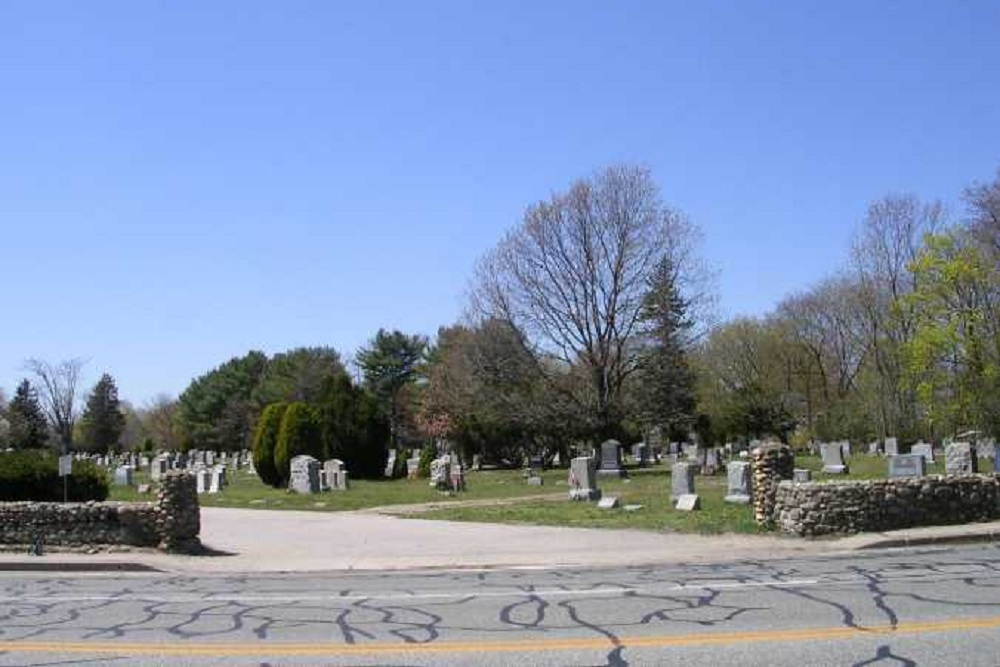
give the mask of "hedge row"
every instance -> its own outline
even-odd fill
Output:
[[[62,501],[64,497],[64,481],[58,474],[58,457],[51,452],[35,450],[0,452],[0,501]],[[106,473],[92,462],[84,460],[73,462],[73,472],[66,481],[68,500],[73,502],[104,501],[110,492]]]

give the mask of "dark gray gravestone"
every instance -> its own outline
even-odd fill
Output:
[[[601,458],[598,470],[598,475],[603,476],[615,476],[622,477],[626,476],[626,471],[622,465],[621,454],[621,444],[615,440],[607,440],[601,444],[600,450]]]
[[[971,444],[967,442],[954,442],[946,447],[945,452],[945,468],[946,474],[955,475],[973,474],[978,472],[978,464],[975,451]]]
[[[634,460],[640,468],[648,467],[650,464],[650,447],[643,442],[632,445],[632,455]]]
[[[926,459],[920,454],[912,454],[907,454],[891,456],[888,457],[888,475],[890,479],[903,478],[916,478],[923,477],[926,473]]]

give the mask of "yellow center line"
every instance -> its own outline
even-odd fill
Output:
[[[0,640],[0,652],[83,653],[110,653],[134,655],[190,656],[309,656],[370,655],[397,653],[441,653],[547,651],[605,649],[613,644],[606,638],[589,637],[545,640],[442,642],[419,644],[389,643],[355,644],[289,643],[187,643],[75,642]],[[910,634],[1000,628],[1000,616],[906,623],[855,628],[843,626],[789,630],[708,633],[679,635],[627,637],[618,639],[617,645],[628,647],[672,647],[741,644],[749,642],[787,642],[832,639],[848,639],[879,634]]]

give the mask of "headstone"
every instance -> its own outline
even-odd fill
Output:
[[[724,499],[725,502],[747,505],[751,501],[750,492],[751,477],[750,474],[750,466],[749,462],[735,461],[727,464],[727,494]]]
[[[893,456],[899,454],[897,438],[893,437],[885,438],[884,445],[884,451],[883,453],[887,456]]]
[[[391,479],[395,476],[395,472],[397,456],[397,453],[395,449],[390,449],[384,471],[384,477]]]
[[[911,448],[911,453],[921,455],[927,464],[931,464],[935,462],[932,445],[922,442],[915,443]]]
[[[700,510],[700,497],[696,494],[684,494],[677,499],[676,508],[677,510],[686,511],[691,511]]]
[[[204,451],[203,463],[208,466],[213,466],[215,462],[215,456],[216,456],[214,451]]]
[[[141,495],[148,494],[151,489],[151,484],[140,484],[137,488],[137,492]]]
[[[807,469],[793,469],[793,483],[807,483],[812,481],[811,471]]]
[[[528,466],[530,476],[540,476],[544,469],[544,457],[538,453],[529,457]]]
[[[571,460],[569,474],[568,473],[569,496],[571,500],[596,500],[601,497],[601,493],[597,485],[597,481],[592,457],[576,457]]]
[[[718,448],[700,449],[699,458],[701,465],[701,474],[709,476],[715,475],[721,467],[721,452]]]
[[[533,486],[540,486],[544,485],[544,478],[539,476],[529,476],[527,479],[527,484]]]
[[[842,453],[842,457],[845,461],[851,457],[852,453],[851,445],[849,441],[845,440],[840,442]]]
[[[684,495],[694,494],[695,464],[686,462],[678,462],[672,466],[671,473],[671,501],[676,502],[678,498]]]
[[[960,475],[973,474],[978,472],[978,463],[975,451],[971,444],[967,442],[953,442],[946,447],[945,452],[945,473],[951,475]]]
[[[600,451],[601,459],[598,474],[602,476],[613,476],[622,477],[626,476],[626,472],[622,465],[621,456],[621,444],[615,440],[607,440],[601,444]]]
[[[339,491],[346,491],[349,487],[348,476],[347,471],[344,467],[344,462],[339,459],[330,459],[323,462],[322,467],[323,476],[325,479],[325,485],[328,490]]]
[[[474,454],[472,458],[472,469],[476,471],[480,471],[482,467],[481,460],[481,456],[478,454]]]
[[[150,472],[150,476],[153,481],[157,481],[167,473],[168,469],[168,463],[166,457],[159,456],[154,458],[151,464]]]
[[[696,444],[684,442],[680,445],[681,455],[684,460],[691,461],[699,460],[699,448]]]
[[[888,476],[890,479],[903,478],[916,478],[923,477],[926,473],[926,461],[922,455],[913,453],[891,456],[888,457]]]
[[[977,459],[985,459],[994,460],[996,457],[996,446],[995,441],[989,439],[985,440],[977,441],[976,446],[976,453]]]
[[[450,456],[446,455],[435,459],[431,462],[430,469],[430,485],[440,490],[449,490],[450,486]]]
[[[868,454],[874,456],[879,454],[881,449],[878,441],[871,441],[868,446]]]
[[[419,471],[420,458],[416,457],[407,459],[407,479],[415,479],[418,477]]]
[[[195,471],[196,487],[197,494],[207,493],[210,487],[210,472],[206,469],[202,468]]]
[[[114,484],[118,486],[133,486],[133,474],[134,470],[132,466],[128,465],[123,465],[115,468],[114,480]]]
[[[217,466],[209,470],[209,484],[208,493],[219,493],[223,488],[225,481],[225,468],[223,467]]]
[[[845,464],[842,455],[842,449],[839,443],[820,443],[820,449],[823,465],[822,469],[824,473],[837,474],[846,474],[849,468]]]
[[[300,455],[292,459],[290,465],[290,478],[289,489],[295,493],[304,494],[315,494],[320,492],[320,462],[312,456]]]
[[[634,460],[640,468],[644,468],[650,466],[650,447],[644,442],[640,442],[632,446],[632,455]]]
[[[460,462],[456,462],[451,465],[449,477],[450,489],[455,492],[463,492],[466,490],[466,486],[463,466]]]
[[[605,496],[600,499],[597,505],[598,509],[602,509],[607,510],[617,508],[619,505],[619,496],[612,496],[608,495],[610,496]]]

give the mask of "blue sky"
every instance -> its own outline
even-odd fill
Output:
[[[458,318],[474,261],[516,223],[527,205],[612,162],[641,163],[651,168],[666,200],[703,229],[703,256],[719,273],[720,306],[725,315],[764,313],[787,294],[806,288],[845,263],[852,231],[871,200],[895,191],[942,199],[960,215],[959,193],[974,180],[992,180],[1000,163],[1000,93],[995,46],[1000,35],[1000,2],[370,2],[24,2],[0,2],[0,276],[3,282],[0,384],[10,396],[27,358],[85,358],[88,387],[105,371],[116,377],[122,397],[141,404],[159,392],[177,394],[197,375],[252,348],[272,353],[300,345],[331,345],[349,355],[381,326],[429,334]]]

